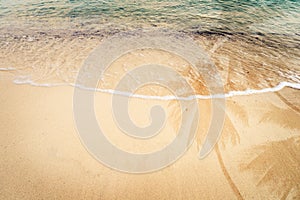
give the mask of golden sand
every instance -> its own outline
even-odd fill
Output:
[[[300,118],[299,112],[288,105],[275,93],[237,97],[227,99],[227,117],[222,137],[212,153],[202,161],[197,158],[199,141],[196,141],[184,156],[172,165],[158,172],[137,175],[124,173],[109,169],[95,160],[86,150],[81,143],[75,128],[73,118],[72,103],[73,87],[57,87],[47,88],[13,84],[9,78],[2,77],[1,84],[1,120],[0,129],[2,134],[0,142],[1,153],[0,158],[1,195],[3,199],[46,199],[50,198],[69,199],[203,199],[278,199],[282,197],[299,197],[299,184],[300,180],[299,171],[300,126],[299,122]],[[297,91],[290,89],[285,89],[278,94],[285,94],[287,99],[296,102],[300,96]],[[105,128],[116,127],[109,118],[104,124]],[[131,115],[144,119],[143,113],[136,112]],[[110,117],[109,109],[102,109],[101,113]],[[130,145],[124,144],[124,148],[137,147],[132,145],[135,141],[131,141]],[[168,123],[167,128],[171,133],[172,123]],[[102,99],[109,98],[107,94],[103,94]],[[137,99],[135,105],[139,104]]]
[[[0,74],[0,100],[1,104],[0,123],[1,138],[0,143],[0,199],[202,199],[300,199],[300,193],[300,116],[299,91],[287,87],[279,92],[230,97],[226,99],[226,115],[222,134],[219,141],[212,152],[202,160],[197,159],[209,124],[211,113],[209,100],[198,100],[201,117],[194,142],[186,153],[175,163],[157,172],[136,175],[112,170],[94,159],[87,151],[79,139],[73,115],[73,86],[41,87],[14,84],[15,71],[7,71]],[[169,101],[138,99],[132,99],[129,103],[129,115],[136,124],[144,126],[150,123],[149,110],[154,105],[161,105],[166,111],[168,117],[160,134],[148,140],[139,140],[128,137],[119,130],[112,115],[111,94],[96,92],[95,97],[95,112],[100,125],[109,140],[120,148],[130,152],[152,152],[168,144],[176,135],[181,117],[175,100]],[[17,47],[13,53],[6,47],[1,50],[3,68],[9,63],[16,68],[24,67],[23,73],[31,72],[33,66],[37,77],[42,77],[44,66],[51,68],[44,76],[56,80],[64,71],[50,70],[60,68],[66,69],[66,74],[79,66],[99,40],[82,41],[77,38],[64,45],[58,41],[43,44],[44,41],[38,41],[35,48],[25,42],[16,45],[23,46],[26,50]],[[197,79],[184,60],[177,59],[168,53],[154,52],[135,52],[128,57],[124,56],[114,63],[103,84],[108,87],[113,87],[124,72],[119,67],[127,63],[128,69],[146,62],[148,58],[157,58],[156,62],[178,68],[180,72],[199,93],[206,92],[199,78]],[[214,58],[226,53],[226,48],[234,47],[234,43],[221,49],[202,39],[198,41],[205,46],[220,69],[227,68],[220,72],[227,89],[241,89],[229,81],[237,75],[232,68],[240,65],[227,60]],[[243,87],[250,86],[262,78],[254,71],[247,75],[247,80]],[[150,90],[145,87],[139,90],[138,94],[170,94],[165,90]],[[247,58],[254,63],[260,61],[253,58]]]

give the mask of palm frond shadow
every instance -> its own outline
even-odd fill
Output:
[[[217,159],[224,176],[235,195],[237,199],[243,200],[242,195],[227,169],[223,160],[222,154],[219,148],[219,142],[224,149],[230,142],[232,146],[240,143],[240,137],[229,116],[226,113],[223,129],[219,141],[215,145],[214,149],[217,156]],[[198,131],[196,135],[196,141],[198,149],[199,150],[205,138],[209,129],[210,125],[211,115],[211,106],[209,101],[205,101],[200,103],[200,111],[205,114],[201,117],[198,125]],[[180,114],[178,109],[175,109],[169,119],[172,120],[173,125],[178,125],[180,122]],[[169,102],[169,106],[175,108],[175,102]],[[177,134],[179,126],[174,126]]]
[[[226,146],[226,145],[231,144],[232,146],[236,145],[240,143],[240,137],[238,133],[238,132],[230,119],[228,115],[226,115],[222,132],[219,142],[221,143],[223,148],[227,147]]]
[[[295,105],[288,100],[281,94],[279,93],[281,92],[276,92],[275,94],[289,107],[297,113],[300,114],[300,108]]]
[[[300,119],[300,115],[292,110],[288,108],[287,109],[281,108],[278,107],[274,105],[270,105],[270,110],[263,115],[260,120],[260,123],[268,122],[272,122],[284,128],[297,129],[297,130],[300,129],[300,122],[299,124]]]
[[[230,100],[226,102],[227,106],[226,109],[227,109],[232,112],[235,116],[237,116],[238,119],[242,121],[241,122],[245,125],[249,126],[249,121],[248,114],[246,110],[243,106],[239,104],[235,101]]]
[[[210,125],[211,115],[211,110],[210,103],[212,102],[202,102],[200,106],[200,119],[198,129],[195,140],[198,147],[202,144],[205,138],[208,131]],[[240,143],[240,137],[238,132],[228,114],[225,114],[225,118],[223,127],[221,135],[219,139],[219,143],[221,144],[223,148],[230,144],[234,146]],[[168,106],[171,107],[172,112],[169,118],[172,122],[174,131],[175,132],[177,133],[180,126],[181,116],[180,111],[181,113],[181,110],[175,107],[178,106],[175,101],[171,101]],[[233,110],[234,113],[240,112],[242,114],[237,114],[238,118],[245,123],[248,123],[248,118],[247,114],[243,108],[239,105],[236,105]]]
[[[240,170],[245,171],[252,172],[256,181],[256,185],[259,186],[265,185],[269,187],[270,191],[274,192],[278,197],[285,200],[288,196],[299,199],[300,197],[300,136],[295,136],[281,141],[271,142],[258,146],[246,152],[244,159],[249,161],[242,163],[247,163],[240,165]]]

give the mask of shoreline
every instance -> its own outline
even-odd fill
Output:
[[[179,96],[181,97],[173,96],[155,96],[138,94],[134,94],[124,91],[119,91],[112,89],[110,89],[88,88],[80,85],[65,83],[67,84],[46,84],[48,83],[42,84],[38,84],[31,81],[20,82],[16,80],[11,81],[17,85],[28,85],[36,87],[61,87],[65,86],[74,87],[85,90],[90,91],[99,92],[117,95],[128,97],[144,99],[165,100],[183,100],[185,101],[197,99],[219,99],[232,97],[239,96],[245,96],[258,94],[278,92],[286,88],[294,89],[296,90],[300,90],[300,83],[285,82],[281,82],[277,85],[273,87],[260,89],[249,89],[242,91],[229,91],[229,93],[220,94],[204,95],[196,95],[198,94],[187,96]]]
[[[101,43],[98,39],[76,38],[77,39],[65,40],[54,39],[39,41],[24,41],[17,43],[8,41],[3,47],[0,52],[2,55],[0,67],[0,73],[4,73],[14,74],[14,83],[19,84],[28,84],[38,86],[45,86],[68,85],[85,88],[75,83],[79,71],[91,52]],[[195,41],[205,50],[217,69],[223,82],[225,94],[229,96],[277,91],[281,90],[285,86],[299,89],[300,78],[298,74],[297,58],[282,57],[276,64],[274,61],[278,57],[256,57],[255,52],[251,53],[252,46],[244,45],[250,48],[243,53],[248,57],[237,59],[235,52],[227,52],[236,44],[231,41],[220,39],[207,40],[202,38]],[[171,67],[189,81],[196,91],[197,98],[206,98],[209,94],[205,89],[205,82],[201,76],[201,73],[208,73],[204,70],[199,74],[190,64],[179,57],[166,52],[146,50],[137,50],[122,56],[116,60],[105,75],[105,82],[99,89],[105,92],[114,92],[110,89],[115,87],[115,81],[128,71],[133,69],[143,62],[139,62],[143,59],[145,63],[153,63],[153,58],[157,59],[156,64],[160,64]],[[133,67],[129,66],[131,62],[136,66]],[[11,53],[11,47],[16,48]],[[163,55],[158,54],[163,53]]]

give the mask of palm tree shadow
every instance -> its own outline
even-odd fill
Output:
[[[274,105],[270,105],[270,110],[263,115],[260,120],[260,123],[271,122],[275,123],[275,124],[279,125],[284,128],[295,129],[299,130],[300,129],[300,125],[299,120],[300,122],[300,116],[297,112],[293,112],[291,109],[287,108],[288,109],[280,108]]]
[[[231,144],[232,146],[236,145],[240,143],[240,137],[238,133],[238,132],[230,119],[228,115],[226,115],[223,130],[219,141],[224,149],[226,148],[226,145]]]
[[[284,91],[278,91],[273,94],[277,95],[280,100],[285,103],[288,107],[294,111],[296,112],[294,113],[300,114],[300,112],[299,103],[298,106],[294,103],[296,102],[292,103],[289,99],[290,98],[286,98],[284,94],[281,93]],[[267,82],[269,86],[270,87],[274,87],[274,85],[272,85],[272,84],[268,79]],[[296,96],[295,99],[297,102]]]
[[[200,115],[201,115],[198,128],[198,131],[195,138],[198,150],[204,141],[207,133],[210,126],[211,114],[211,102],[205,101],[207,102],[201,102],[199,108],[200,106]],[[238,132],[230,116],[226,113],[223,128],[218,143],[220,143],[224,149],[225,149],[227,145],[231,145],[234,146],[239,144],[240,142],[240,137]],[[234,107],[230,106],[231,108],[230,109],[233,114],[237,116],[238,120],[244,124],[244,125],[248,125],[248,117],[247,113],[241,105],[235,104]],[[174,124],[178,124],[180,121],[180,115],[178,112],[181,110],[175,110],[175,108],[170,118]],[[174,108],[175,102],[172,102],[168,105]],[[175,126],[177,129],[174,129],[176,133],[178,131],[178,126]]]
[[[227,108],[226,109],[233,113],[244,125],[249,126],[249,119],[248,114],[245,108],[241,105],[235,101],[231,100],[228,100],[226,104],[227,104]]]
[[[297,113],[300,114],[300,108],[299,108],[295,105],[292,103],[279,92],[274,93],[289,107]]]
[[[282,199],[285,199],[292,196],[293,198],[300,199],[300,136],[295,136],[285,140],[273,142],[270,142],[266,144],[260,145],[248,151],[244,159],[249,160],[249,157],[252,158],[250,162],[240,165],[240,171],[249,171],[253,173],[255,178],[257,182],[257,186],[267,185],[271,191],[273,191],[276,195]]]
[[[215,144],[214,150],[217,156],[217,159],[224,176],[231,188],[235,195],[237,199],[243,199],[243,198],[239,190],[227,169],[225,163],[224,163],[221,151],[219,147],[219,144],[221,144],[224,150],[228,144],[235,145],[239,144],[240,142],[240,137],[235,127],[228,114],[225,114],[225,119],[223,129],[218,143]],[[206,113],[205,114],[201,121],[201,116],[200,119],[197,135],[196,133],[196,143],[199,151],[200,147],[205,139],[203,138],[207,137],[206,134],[209,128],[211,115],[210,104],[212,102],[206,101],[200,103],[200,109],[202,113]],[[175,111],[170,118],[173,122],[174,124],[178,124],[178,123],[180,119],[180,114],[179,114]],[[173,102],[168,105],[170,106],[174,106],[174,102]],[[245,117],[246,121],[248,121],[246,114]]]

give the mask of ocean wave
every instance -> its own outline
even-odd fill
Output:
[[[15,79],[13,82],[16,84],[21,85],[27,84],[28,85],[40,87],[48,87],[69,86],[74,87],[86,90],[105,93],[124,96],[129,97],[142,99],[163,100],[182,100],[186,101],[190,100],[199,99],[205,100],[209,99],[213,99],[228,98],[236,96],[244,96],[251,95],[260,94],[279,91],[287,87],[295,89],[300,90],[300,83],[286,82],[281,82],[277,85],[273,87],[258,89],[249,89],[241,91],[230,91],[226,93],[222,94],[202,95],[197,94],[193,95],[185,96],[176,96],[172,95],[160,96],[148,95],[136,94],[129,92],[123,91],[119,91],[111,89],[91,88],[76,84],[68,83],[39,83],[35,82],[29,78],[23,77]]]

